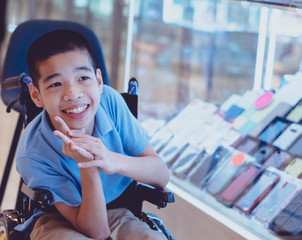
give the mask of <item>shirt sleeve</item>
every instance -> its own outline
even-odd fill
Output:
[[[116,128],[120,135],[124,150],[127,155],[134,156],[138,156],[143,153],[149,143],[149,137],[146,130],[145,130],[140,123],[133,115],[130,111],[126,103],[121,94],[112,88],[104,85],[104,90],[102,96],[101,104],[106,108],[111,116]]]
[[[81,203],[81,197],[80,193],[75,186],[75,183],[69,178],[56,172],[52,167],[39,160],[35,160],[31,158],[26,157],[22,157],[17,159],[17,170],[23,179],[30,189],[34,189],[36,188],[48,190],[51,192],[53,198],[51,204],[58,202],[62,202],[70,206],[79,206]]]

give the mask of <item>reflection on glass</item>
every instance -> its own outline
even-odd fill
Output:
[[[176,113],[195,98],[199,98],[219,105],[231,95],[235,93],[240,95],[254,87],[256,63],[260,64],[259,86],[274,89],[278,88],[285,74],[294,74],[299,70],[301,55],[300,30],[296,27],[301,25],[301,15],[298,11],[294,11],[283,8],[273,8],[272,5],[259,4],[243,1],[184,1],[170,0],[160,1],[142,0],[136,1],[136,9],[134,25],[132,51],[131,76],[136,76],[140,84],[140,93],[139,110],[142,117],[170,118],[171,114]],[[266,7],[266,13],[262,22],[266,24],[262,37],[259,39],[261,12]],[[261,44],[263,45],[263,52],[258,61],[257,53]]]

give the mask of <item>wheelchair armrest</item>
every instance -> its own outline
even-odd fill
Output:
[[[166,189],[161,189],[157,188],[147,185],[141,183],[137,185],[137,192],[138,194],[140,199],[144,201],[144,200],[149,202],[155,205],[159,208],[163,208],[166,207],[167,203],[171,203],[175,201],[174,196],[174,194],[170,191]]]
[[[26,195],[27,197],[36,203],[37,207],[38,207],[42,210],[46,211],[50,209],[51,208],[52,196],[51,192],[49,190],[41,189],[31,189],[24,183],[23,182],[21,189],[22,193]]]

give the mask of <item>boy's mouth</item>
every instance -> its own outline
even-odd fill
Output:
[[[69,114],[79,114],[85,111],[89,106],[89,104],[86,105],[73,108],[65,109],[67,110],[62,110],[62,112]]]

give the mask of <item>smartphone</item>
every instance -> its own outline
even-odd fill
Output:
[[[301,219],[302,213],[302,192],[300,191],[287,205],[272,221],[269,226],[269,229],[281,236],[284,237],[289,237],[295,234],[298,238],[295,239],[302,239],[297,235],[301,235],[302,229],[302,223]]]
[[[246,169],[246,170],[242,172],[233,180],[231,182],[221,193],[222,194],[218,195],[217,200],[221,201],[223,204],[229,207],[233,206],[234,203],[244,191],[246,189],[257,179],[262,172],[263,171],[263,167],[257,164],[249,164]]]
[[[265,128],[261,134],[260,133],[259,140],[260,140],[267,143],[272,143],[274,139],[275,139],[286,129],[289,124],[289,122],[281,118],[277,117],[269,124],[267,128]]]
[[[300,136],[292,145],[288,150],[291,154],[296,155],[300,157],[302,157],[302,136]]]
[[[248,136],[246,137],[239,142],[235,147],[238,151],[247,153],[249,154],[253,152],[259,144],[259,141],[255,139]]]
[[[274,148],[266,144],[262,146],[253,154],[252,155],[258,163],[262,163],[274,152]]]
[[[239,209],[241,211],[246,214],[249,214],[266,195],[274,186],[279,180],[280,179],[280,175],[276,173],[269,171],[264,171],[256,182],[246,191],[245,191],[244,195],[240,197],[238,201],[235,203],[235,207]]]
[[[281,149],[286,150],[287,150],[292,143],[302,134],[302,125],[295,123],[291,124],[290,124],[286,130],[273,142],[273,145]]]
[[[264,162],[264,166],[267,167],[274,167],[278,169],[282,169],[287,165],[289,164],[292,159],[292,155],[286,152],[279,149],[276,149],[274,153]]]
[[[207,180],[207,176],[209,176],[215,168],[218,163],[223,159],[231,154],[230,150],[229,150],[222,146],[219,146],[212,155],[210,155],[204,159],[204,161],[200,164],[199,164],[197,168],[192,171],[189,176],[189,180],[196,185],[200,187],[203,187]]]
[[[300,158],[294,158],[284,169],[284,171],[296,177],[298,177],[302,172],[302,159]]]
[[[286,119],[293,122],[298,123],[302,121],[302,98],[288,114],[287,113]]]
[[[260,203],[254,214],[255,218],[261,222],[265,223],[269,221],[269,220],[276,212],[285,202],[287,200],[297,191],[297,185],[293,183],[289,182],[282,182],[280,185],[280,181],[276,186],[274,190]]]

